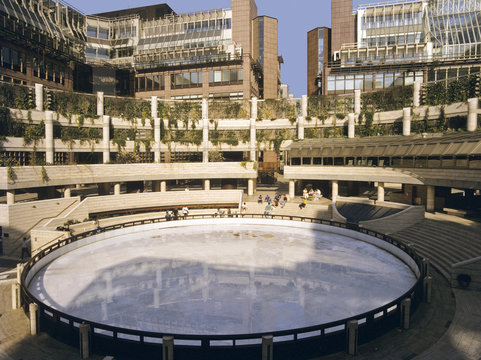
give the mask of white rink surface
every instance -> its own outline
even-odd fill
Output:
[[[75,249],[50,262],[35,275],[29,285],[31,293],[45,303],[61,311],[87,320],[126,328],[174,334],[237,334],[276,331],[310,326],[337,320],[372,310],[399,297],[415,284],[416,279],[411,269],[395,256],[370,244],[332,233],[284,226],[220,224],[200,225],[155,229],[120,235]]]

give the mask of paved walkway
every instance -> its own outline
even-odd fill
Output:
[[[395,329],[377,339],[359,347],[359,355],[354,359],[388,359],[405,360],[416,359],[429,360],[433,359],[466,360],[481,360],[481,292],[451,289],[446,279],[434,271],[432,304],[422,304],[413,316],[411,329],[404,331]],[[14,272],[0,274],[0,360],[66,360],[79,358],[78,349],[63,344],[44,334],[34,337],[29,334],[28,320],[22,310],[11,310],[11,285],[14,281]],[[273,211],[277,214],[289,214],[329,218],[329,201],[324,199],[317,203],[309,202],[306,210],[299,210],[297,201],[291,201],[284,209],[278,208]],[[429,220],[438,219],[442,221],[454,220],[469,227],[478,225],[465,220],[440,214],[428,215]],[[248,202],[248,213],[262,213],[265,205],[259,205],[255,202]],[[321,359],[332,360],[349,358],[344,352],[323,357]],[[13,265],[16,259],[5,259],[0,262],[0,269]],[[153,215],[139,213],[135,218],[145,218]],[[103,356],[94,356],[94,360],[103,359]],[[106,223],[115,220],[106,218]]]

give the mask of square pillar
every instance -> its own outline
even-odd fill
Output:
[[[7,190],[6,194],[7,196],[7,205],[13,205],[15,202],[15,190],[11,189],[13,190]]]
[[[427,186],[426,201],[426,211],[430,212],[434,212],[435,208],[435,187],[433,186]]]
[[[204,179],[203,182],[203,187],[205,191],[209,191],[210,189],[210,179]]]
[[[103,116],[103,162],[104,164],[110,162],[110,116]]]
[[[337,180],[333,180],[332,183],[332,190],[331,194],[332,202],[336,202],[336,200],[338,196],[338,182]]]
[[[166,181],[161,181],[160,184],[160,192],[166,192]]]
[[[248,179],[248,196],[253,196],[255,191],[255,189],[256,179]]]
[[[97,92],[97,116],[103,116],[104,114],[104,92]]]
[[[121,184],[119,183],[115,183],[114,186],[114,195],[120,195],[121,189]]]
[[[43,105],[44,100],[43,91],[43,84],[40,84],[36,83],[35,86],[35,102],[36,110],[38,111],[42,111],[44,110]]]
[[[385,200],[385,194],[384,183],[380,182],[378,183],[377,192],[377,201],[380,202],[384,202]]]
[[[64,187],[64,198],[70,198],[71,196],[71,189],[70,187],[66,187],[65,189]]]
[[[289,196],[291,200],[295,198],[295,180],[290,180],[289,183]]]
[[[53,164],[54,162],[54,148],[53,125],[53,112],[51,111],[45,111],[45,147],[46,163],[49,164]]]

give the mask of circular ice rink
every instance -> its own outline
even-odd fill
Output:
[[[307,327],[342,319],[373,310],[399,298],[415,284],[416,276],[407,264],[389,252],[363,241],[332,232],[325,225],[322,231],[316,225],[287,221],[235,219],[214,219],[171,222],[141,226],[103,233],[66,246],[63,253],[41,267],[32,278],[28,286],[30,292],[43,303],[60,311],[86,320],[124,328],[173,334],[209,335],[258,333]]]

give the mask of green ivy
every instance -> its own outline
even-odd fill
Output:
[[[412,105],[413,97],[413,86],[397,86],[377,91],[364,93],[361,95],[362,111],[378,112],[387,111],[398,110]]]
[[[425,104],[433,106],[436,105],[450,104],[456,102],[465,102],[467,99],[477,97],[476,90],[476,83],[477,79],[475,75],[461,78],[457,80],[450,81],[447,85],[443,80],[435,83],[426,84],[423,90],[425,94]]]
[[[77,115],[79,128],[83,125],[85,118],[90,118],[92,119],[97,118],[97,98],[95,95],[74,93],[59,91],[50,91],[49,95],[51,99],[48,109],[58,113],[70,120],[73,115]]]
[[[6,83],[1,82],[0,85],[0,104],[5,107],[10,108],[22,109],[26,110],[34,108],[33,94],[33,90],[29,89],[29,88],[22,85]]]

